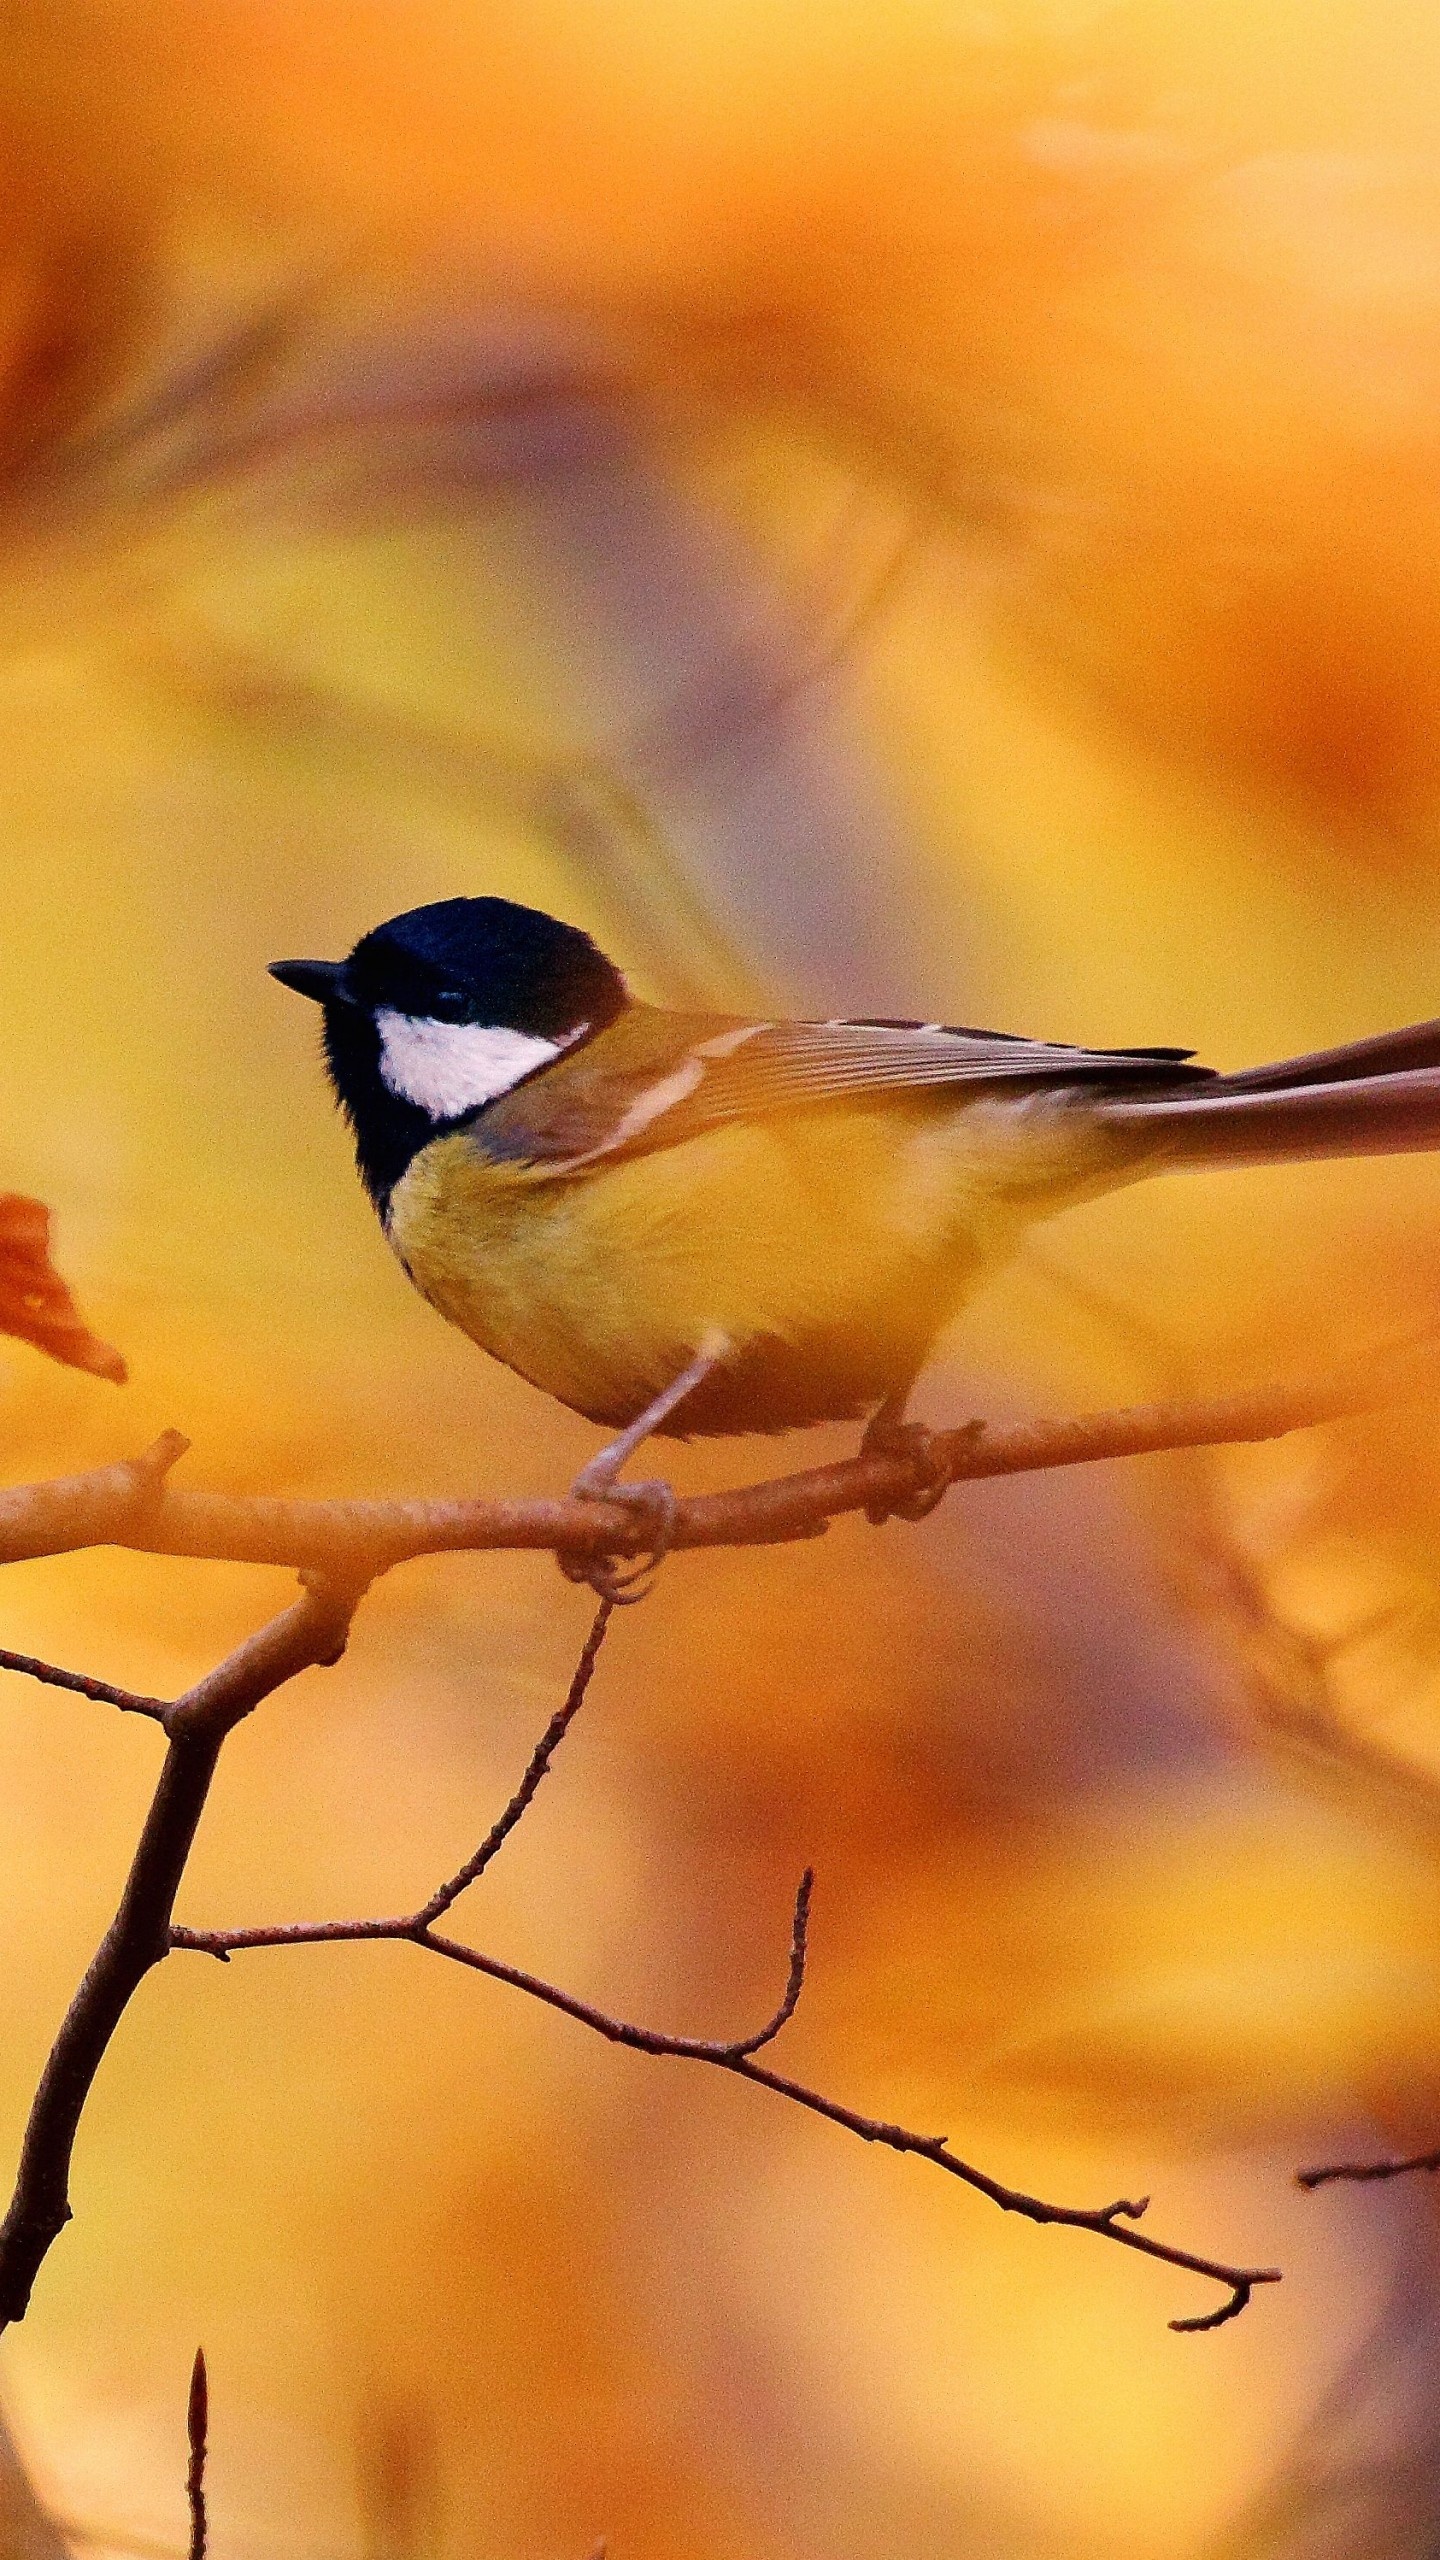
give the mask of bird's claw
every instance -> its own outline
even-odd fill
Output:
[[[559,1550],[556,1559],[567,1579],[588,1585],[599,1597],[614,1606],[633,1605],[647,1596],[672,1543],[679,1507],[673,1488],[662,1478],[622,1484],[597,1478],[588,1481],[584,1470],[571,1489],[573,1499],[617,1503],[636,1510],[644,1516],[646,1546],[637,1558],[624,1562],[612,1555]]]
[[[879,1526],[896,1517],[914,1523],[929,1517],[942,1501],[952,1482],[951,1472],[939,1448],[936,1434],[925,1424],[877,1415],[862,1436],[861,1455],[902,1459],[916,1469],[919,1480],[913,1493],[894,1502],[878,1501],[866,1505],[865,1516],[872,1525]]]

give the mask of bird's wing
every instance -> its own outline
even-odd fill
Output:
[[[555,1170],[670,1147],[730,1122],[834,1100],[905,1096],[945,1087],[1097,1085],[1151,1091],[1208,1079],[1211,1071],[1190,1064],[1190,1053],[1172,1049],[1094,1051],[975,1029],[873,1018],[816,1022],[770,1022],[678,1015],[635,1005],[610,1029],[488,1108],[475,1131],[487,1150],[544,1162]]]

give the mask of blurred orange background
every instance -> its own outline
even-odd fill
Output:
[[[830,7],[33,0],[0,39],[0,794],[5,846],[0,1183],[53,1205],[61,1264],[133,1376],[122,1395],[3,1344],[9,1476],[60,1473],[185,1428],[196,1483],[315,1492],[558,1488],[594,1435],[476,1356],[404,1289],[354,1179],[301,1010],[263,975],[272,956],[338,952],[396,908],[465,891],[519,895],[589,925],[651,994],[987,1021],[1078,1042],[1183,1041],[1236,1066],[1440,1011],[1432,848],[1440,806],[1440,22],[1412,0]],[[1214,2338],[1166,2333],[1209,2294],[1083,2236],[1043,2231],[715,2076],[619,2054],[501,1991],[392,1947],[167,1964],[126,2018],[81,2131],[75,2216],[0,2367],[7,2411],[40,2488],[91,2546],[180,2549],[185,2375],[200,2338],[213,2374],[216,2549],[223,2555],[623,2555],[625,2560],[1157,2560],[1421,2552],[1440,2524],[1433,2393],[1440,2259],[1421,2188],[1295,2194],[1299,2162],[1437,2135],[1440,1488],[1425,1411],[1206,1466],[1153,1464],[957,1494],[924,1530],[839,1527],[818,1547],[681,1560],[613,1634],[580,1727],[468,1923],[486,1947],[656,2025],[728,2034],[774,2005],[797,1872],[818,1866],[812,1971],[785,2061],[850,2102],[936,2130],[996,2173],[1084,2203],[1150,2188],[1162,2236],[1287,2274]],[[544,1558],[408,1566],[366,1604],[346,1664],[271,1702],[230,1746],[181,1906],[194,1925],[405,1907],[480,1836],[568,1680],[587,1610]],[[965,1320],[922,1392],[937,1420],[1285,1375],[1431,1309],[1440,1168],[1409,1159],[1155,1184],[1072,1215]],[[11,2160],[50,2034],[111,1910],[156,1765],[154,1735],[8,1679],[0,1696],[0,2133]],[[173,1692],[286,1597],[285,1576],[100,1553],[10,1568],[2,1640],[131,1684]],[[695,1486],[828,1453],[821,1436],[677,1455]]]

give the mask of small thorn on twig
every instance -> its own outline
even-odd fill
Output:
[[[190,2512],[189,2560],[205,2560],[207,2540],[207,2517],[205,2478],[208,2443],[208,2376],[203,2348],[197,2348],[191,2375],[187,2415],[189,2454],[186,2489]]]

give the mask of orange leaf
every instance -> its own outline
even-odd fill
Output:
[[[24,1340],[54,1359],[121,1384],[127,1379],[126,1365],[119,1352],[92,1333],[84,1323],[66,1284],[51,1262],[49,1252],[49,1212],[43,1203],[20,1195],[0,1195],[0,1331]]]

